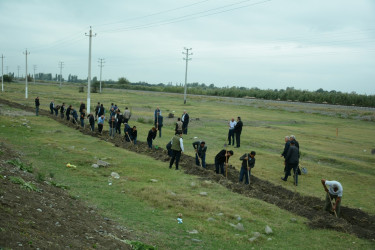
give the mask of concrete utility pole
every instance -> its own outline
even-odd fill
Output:
[[[19,75],[20,67],[18,64],[17,68],[18,72],[18,78],[19,80]]]
[[[30,55],[30,52],[27,52],[27,48],[26,51],[24,53],[26,57],[26,61],[25,62],[26,66],[25,73],[25,85],[26,83],[25,92],[25,98],[28,99],[28,80],[27,65],[27,57],[29,53]]]
[[[187,75],[188,65],[188,61],[192,59],[188,57],[190,56],[188,55],[193,55],[193,53],[189,53],[189,50],[192,50],[192,48],[187,49],[189,48],[184,47],[184,50],[186,50],[186,52],[182,52],[182,54],[186,55],[186,57],[182,59],[186,61],[185,79],[184,96],[184,104],[186,104],[187,87]]]
[[[106,62],[104,62],[104,58],[99,58],[99,61],[97,61],[101,64],[99,65],[100,69],[100,93],[102,93],[102,67],[105,65],[102,65]]]
[[[10,67],[6,66],[6,72],[9,77],[9,68]]]
[[[35,72],[37,68],[37,65],[33,65],[34,75],[34,86],[35,84],[35,80],[36,76]]]
[[[4,83],[4,78],[3,80],[4,76],[3,78],[4,75],[3,70],[3,62],[4,56],[3,55],[1,56],[2,62],[2,92],[4,92],[4,85],[3,87]]]
[[[89,35],[86,34],[88,33],[85,33],[86,36],[89,36],[89,51],[88,68],[88,81],[87,98],[87,106],[86,104],[87,110],[87,114],[91,113],[90,112],[90,100],[91,82],[91,50],[92,34],[92,29],[90,25],[90,28]],[[94,38],[96,35],[95,33]]]
[[[60,74],[60,84],[59,88],[63,87],[62,86],[62,69],[64,65],[64,62],[59,62]]]

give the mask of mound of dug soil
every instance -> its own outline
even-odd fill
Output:
[[[292,213],[305,217],[310,220],[309,225],[313,228],[325,228],[347,233],[354,234],[359,237],[371,240],[375,240],[375,216],[370,215],[360,210],[343,206],[341,208],[341,218],[336,218],[323,210],[324,201],[318,198],[309,196],[303,196],[298,193],[295,193],[284,188],[251,175],[251,187],[238,183],[239,172],[233,167],[228,167],[228,179],[221,175],[217,175],[214,171],[214,165],[209,165],[204,169],[195,165],[195,160],[192,156],[182,155],[180,164],[185,173],[195,175],[218,183],[224,186],[230,190],[248,197],[256,198],[275,205]],[[45,111],[41,111],[40,115],[47,115],[59,122],[79,130],[84,134],[90,135],[114,143],[117,147],[121,147],[138,153],[150,156],[157,160],[166,162],[170,160],[165,150],[161,148],[150,150],[145,142],[139,142],[135,145],[124,141],[122,137],[118,136],[113,139],[109,139],[107,130],[102,134],[92,132],[87,128],[82,128],[67,121],[54,116]],[[33,107],[26,107],[20,104],[0,99],[0,102],[13,107],[20,108],[24,110],[33,111]]]

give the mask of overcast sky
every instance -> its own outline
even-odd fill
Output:
[[[37,66],[36,72],[59,74],[59,62],[64,62],[63,77],[67,79],[69,73],[83,79],[88,76],[88,62],[89,38],[84,34],[89,32],[90,26],[97,35],[92,40],[92,76],[99,76],[98,58],[104,58],[103,79],[118,80],[119,77],[126,77],[132,82],[145,81],[152,84],[163,83],[184,83],[185,74],[184,47],[191,48],[192,55],[188,67],[188,82],[196,82],[221,86],[234,86],[257,87],[261,89],[283,89],[287,87],[311,90],[322,89],[375,95],[375,1],[371,0],[258,0],[245,1],[237,0],[108,0],[104,1],[48,0],[0,0],[0,54],[4,55],[4,73],[11,72],[18,74],[17,66],[20,66],[20,75],[25,75],[25,50],[29,50],[28,61],[28,71],[33,74],[33,65]]]

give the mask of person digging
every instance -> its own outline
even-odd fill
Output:
[[[327,193],[325,203],[324,210],[330,212],[334,212],[337,218],[338,217],[340,216],[341,198],[342,200],[343,190],[342,185],[337,181],[330,181],[323,179],[322,178],[321,182],[324,188]],[[334,199],[335,199],[335,203],[334,205],[332,201]],[[328,190],[327,188],[328,185]]]

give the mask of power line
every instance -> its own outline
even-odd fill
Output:
[[[186,57],[182,59],[186,61],[185,79],[184,94],[184,104],[186,104],[187,87],[187,75],[188,65],[188,61],[192,59],[188,57],[190,56],[188,55],[193,55],[193,53],[189,53],[189,50],[192,50],[192,48],[189,48],[189,49],[185,47],[184,50],[186,50],[186,52],[182,52],[182,54],[186,55]]]

